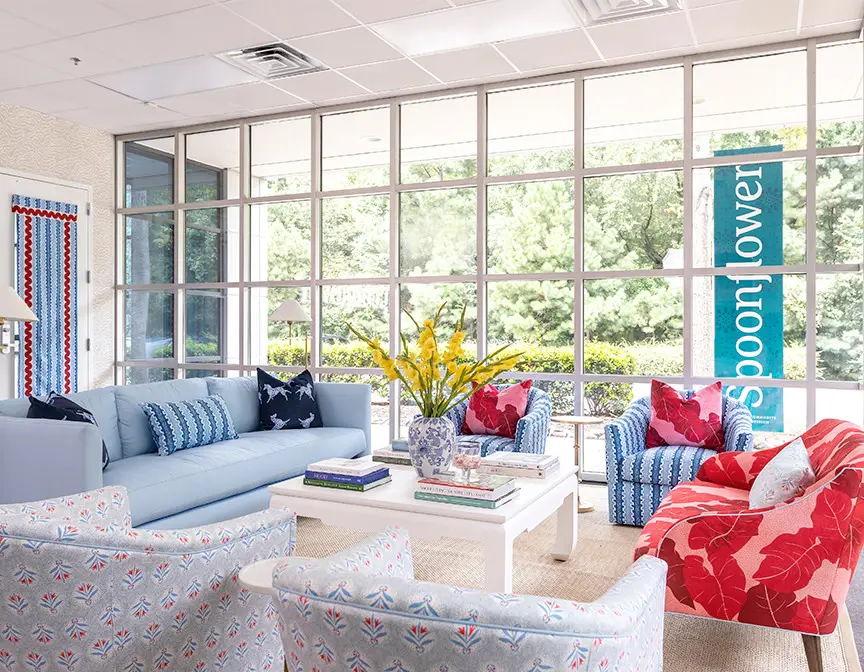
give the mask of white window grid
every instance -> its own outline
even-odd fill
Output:
[[[304,366],[274,366],[248,360],[247,338],[249,323],[246,289],[290,287],[309,289],[311,303],[310,368],[316,379],[333,374],[384,376],[382,369],[334,367],[321,365],[320,315],[323,286],[386,286],[389,290],[389,326],[391,355],[398,355],[400,322],[400,285],[421,284],[471,283],[476,285],[478,359],[486,355],[486,289],[489,282],[561,280],[574,282],[573,325],[574,371],[566,373],[508,372],[505,378],[572,382],[575,413],[583,408],[583,384],[592,382],[649,383],[654,376],[583,373],[583,284],[585,280],[675,277],[683,280],[683,375],[662,377],[666,382],[686,388],[710,384],[719,378],[693,375],[693,278],[729,275],[729,269],[693,266],[693,171],[698,169],[803,159],[806,163],[806,261],[802,264],[735,269],[735,274],[802,274],[806,279],[806,377],[802,379],[771,379],[770,387],[806,389],[806,422],[809,427],[816,421],[816,389],[863,390],[864,381],[830,381],[817,379],[816,320],[816,275],[864,271],[863,263],[826,265],[817,263],[816,203],[817,161],[825,157],[862,156],[862,145],[817,148],[816,53],[820,46],[861,40],[858,32],[635,64],[607,67],[355,103],[178,128],[117,136],[116,163],[117,222],[115,319],[117,327],[115,362],[117,382],[123,385],[126,367],[171,369],[179,379],[190,369],[249,375],[259,366],[272,371],[300,372]],[[701,63],[777,53],[795,49],[807,51],[807,148],[802,150],[701,158],[693,158],[693,67]],[[583,184],[586,177],[680,170],[684,175],[683,216],[683,269],[583,270]],[[587,168],[583,167],[583,137],[584,81],[593,77],[679,66],[683,72],[683,156],[681,160]],[[551,180],[574,179],[574,270],[545,273],[499,274],[486,272],[486,186]],[[575,84],[574,169],[517,175],[487,176],[487,94],[512,88],[564,82]],[[477,273],[445,276],[399,276],[399,195],[403,192],[476,187],[477,205],[476,242]],[[474,93],[477,97],[477,177],[417,183],[400,183],[400,104]],[[320,277],[320,209],[324,198],[388,194],[390,260],[388,277],[331,279]],[[321,187],[321,121],[324,115],[390,106],[390,156],[388,185],[324,191]],[[246,281],[249,252],[248,206],[289,201],[311,202],[310,276],[308,280]],[[250,190],[250,127],[263,122],[311,117],[311,192],[252,197]],[[185,212],[189,210],[239,205],[239,280],[230,282],[185,284]],[[185,360],[185,293],[191,289],[239,289],[239,362],[230,364],[191,363]],[[237,198],[185,204],[185,135],[236,127],[240,129],[240,192]],[[174,214],[174,282],[162,284],[125,284],[125,216],[157,212]],[[128,290],[167,291],[174,295],[174,358],[125,361],[124,293]],[[174,197],[171,206],[125,207],[124,142],[174,137]],[[394,439],[400,430],[399,383],[389,382],[390,434]],[[763,378],[720,378],[724,384],[766,386]],[[585,472],[586,480],[605,480],[605,474]]]

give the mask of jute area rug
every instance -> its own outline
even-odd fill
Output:
[[[551,557],[555,531],[554,516],[532,531],[519,536],[514,549],[514,592],[584,601],[596,600],[625,573],[630,564],[639,529],[612,525],[607,520],[606,487],[582,485],[582,500],[595,504],[595,512],[579,515],[577,548],[568,562],[558,562]],[[670,614],[666,614],[663,670],[672,672],[808,672],[800,634]],[[482,589],[484,568],[482,547],[478,543],[446,538],[437,541],[413,540],[416,578],[422,580]],[[302,518],[298,523],[298,556],[323,557],[339,551],[366,538],[369,532],[321,525],[320,521]],[[836,633],[823,640],[825,672],[854,672],[858,667],[846,664],[856,656],[853,648]]]

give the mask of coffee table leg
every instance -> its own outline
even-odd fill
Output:
[[[567,496],[557,512],[557,532],[556,539],[552,555],[556,560],[564,561],[568,560],[575,545],[577,537],[577,527],[578,519],[576,513],[576,507],[577,495],[572,493]]]
[[[485,543],[485,589],[490,592],[503,593],[512,593],[513,541],[502,535]]]

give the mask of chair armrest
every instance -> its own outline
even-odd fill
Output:
[[[98,428],[92,424],[14,417],[0,417],[0,504],[49,499],[102,488],[102,438]]]
[[[632,404],[619,418],[606,424],[604,428],[606,448],[606,455],[607,477],[610,482],[619,480],[617,476],[618,465],[623,458],[645,449],[646,443],[646,436],[650,419],[650,409],[640,404]]]
[[[364,455],[371,453],[371,386],[367,384],[355,383],[330,383],[323,382],[315,384],[315,395],[321,413],[323,425],[327,427],[338,427],[357,428],[364,431],[366,438],[366,451]]]
[[[515,452],[530,453],[544,453],[550,425],[552,409],[551,398],[545,393],[538,390],[534,401],[526,414],[517,421],[515,436]]]
[[[730,487],[742,490],[749,490],[758,475],[768,462],[781,451],[783,447],[747,452],[736,451],[719,453],[707,459],[702,465],[696,475],[696,480]]]
[[[726,452],[745,451],[749,451],[753,450],[753,443],[754,439],[752,425],[752,416],[749,410],[742,405],[734,408],[728,412],[723,426],[725,437],[725,443],[724,448]]]
[[[107,486],[99,489],[54,499],[47,499],[0,506],[0,515],[8,516],[37,514],[40,518],[56,522],[66,522],[79,525],[90,524],[104,527],[111,524],[127,527],[131,527],[131,520],[126,489],[122,486]]]

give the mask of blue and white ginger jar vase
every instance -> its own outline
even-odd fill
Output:
[[[429,477],[448,470],[451,464],[457,443],[455,426],[447,417],[425,417],[418,415],[410,422],[408,447],[413,466],[421,477]]]

